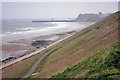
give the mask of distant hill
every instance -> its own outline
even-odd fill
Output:
[[[101,20],[106,17],[110,15],[111,14],[104,14],[100,13],[98,14],[94,14],[90,13],[92,14],[79,14],[79,15],[76,19],[76,21],[83,22],[96,22]]]

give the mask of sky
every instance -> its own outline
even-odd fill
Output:
[[[87,1],[92,2],[119,2],[120,0],[1,0],[1,2],[89,2]]]
[[[105,13],[113,13],[117,11],[118,11],[118,2],[9,2],[5,1],[7,2],[2,2],[2,19],[32,19],[49,18],[76,18],[79,14],[88,13],[96,13],[100,12]]]

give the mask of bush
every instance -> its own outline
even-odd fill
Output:
[[[95,26],[96,29],[99,29],[101,27],[99,26]]]

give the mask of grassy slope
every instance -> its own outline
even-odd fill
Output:
[[[26,74],[32,66],[38,59],[38,58],[44,54],[44,51],[43,53],[35,55],[27,59],[21,61],[17,63],[3,69],[2,70],[3,74],[2,72],[2,77],[5,78],[20,78]],[[12,73],[12,74],[11,75],[11,73]]]
[[[52,78],[79,78],[77,77],[82,78],[116,78],[119,74],[120,76],[120,43],[116,43],[111,46],[101,50],[94,55],[95,56],[90,57],[82,62],[77,64],[70,68],[68,68],[63,72],[56,75],[52,76]],[[105,36],[105,37],[110,35],[111,34],[107,34],[103,36]],[[97,27],[98,29],[98,26]]]
[[[31,68],[33,64],[37,61],[39,57],[43,55],[43,54],[56,47],[57,46],[58,46],[58,44],[53,46],[52,46],[44,51],[43,51],[39,54],[32,56],[31,57],[21,61],[17,63],[13,64],[10,66],[2,69],[2,73],[3,71],[2,76],[4,78],[20,78],[24,76]],[[43,63],[46,58],[45,58],[42,63]],[[48,54],[47,56],[49,56]],[[11,73],[12,73],[12,74],[11,75]]]
[[[116,13],[111,15],[105,19],[89,27],[77,33],[71,37],[63,41],[62,43],[64,43],[70,40],[72,40],[72,42],[57,50],[48,56],[47,57],[47,58],[41,66],[41,62],[35,72],[38,72],[38,74],[31,77],[37,77],[41,78],[50,77],[55,74],[57,74],[64,71],[67,68],[69,68],[83,61],[93,55],[94,55],[101,50],[109,46],[117,41],[118,37],[117,32],[118,34],[118,22],[119,18],[118,17],[118,13]],[[41,68],[42,65],[44,65],[45,66]],[[42,69],[39,69],[40,68]]]
[[[79,78],[77,77],[82,78],[116,78],[119,74],[120,76],[120,43],[115,43],[115,44],[108,48],[101,50],[96,54],[94,56],[90,57],[82,62],[73,66],[74,67],[68,68],[64,71],[65,72],[60,73],[57,75],[52,76],[52,78]]]

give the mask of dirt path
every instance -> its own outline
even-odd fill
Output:
[[[51,52],[60,47],[62,47],[61,46],[57,47],[49,51],[38,59],[38,60],[32,67],[29,71],[23,78],[23,79],[20,80],[24,80],[24,78],[27,78],[32,75],[32,74],[35,70],[39,64],[43,59],[43,58]]]
[[[47,55],[51,52],[67,44],[71,42],[67,42],[67,43],[61,45],[49,51],[42,56],[40,57],[39,58],[29,71],[22,79],[19,80],[23,80],[27,78],[32,75],[32,74],[35,70],[39,64],[43,59],[43,58],[47,57],[45,56]]]

